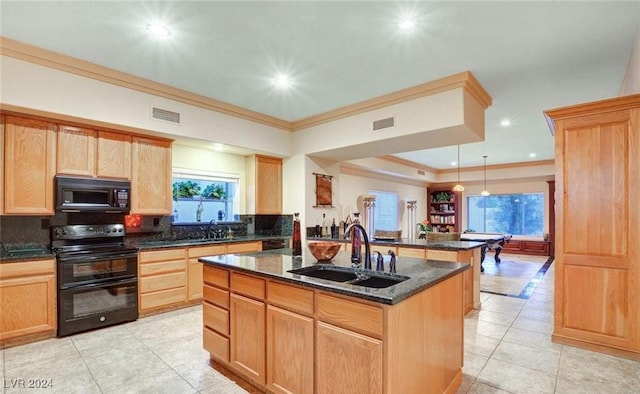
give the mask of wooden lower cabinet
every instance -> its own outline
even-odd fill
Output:
[[[16,344],[42,338],[55,336],[56,330],[56,297],[55,274],[55,260],[45,260],[23,261],[8,263],[0,263],[0,347],[12,342]]]
[[[165,309],[173,305],[182,304],[186,301],[186,248],[172,248],[149,251],[141,251],[138,258],[139,286],[139,313],[142,315],[156,311]]]
[[[265,338],[265,306],[264,302],[257,301],[237,294],[231,294],[230,299],[230,309],[231,325],[230,334],[231,338],[230,343],[231,347],[230,358],[230,363],[234,368],[253,380],[264,385],[266,380]]]
[[[463,308],[465,315],[475,309],[480,309],[480,248],[467,250],[445,250],[427,249],[427,256],[428,259],[467,263],[471,264],[471,269],[463,272],[464,304]]]
[[[463,274],[455,275],[394,305],[385,305],[300,286],[271,278],[267,279],[216,266],[205,265],[203,270],[204,282],[204,347],[214,359],[267,392],[280,393],[455,393],[462,379],[464,317],[463,312]],[[227,318],[229,322],[229,333],[225,333]]]
[[[314,322],[312,318],[269,305],[267,309],[267,386],[269,390],[278,393],[293,393],[310,394],[314,392],[314,374],[313,367],[314,345]]]
[[[202,299],[203,295],[203,264],[198,261],[199,257],[226,254],[226,245],[206,245],[208,246],[192,247],[188,248],[188,260],[187,273],[188,277],[187,284],[187,301]]]
[[[318,321],[317,330],[316,363],[318,393],[341,393],[360,394],[383,393],[383,371],[382,367],[383,349],[382,341],[354,332]]]
[[[261,241],[250,241],[200,246],[144,250],[139,253],[139,311],[141,315],[174,309],[197,303],[203,298],[203,283],[203,264],[198,261],[199,257],[235,253],[261,251]]]

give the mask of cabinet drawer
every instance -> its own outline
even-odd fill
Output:
[[[234,253],[252,252],[261,250],[261,241],[254,241],[256,242],[242,243],[231,243],[227,245],[227,253],[231,254]]]
[[[144,310],[167,305],[184,302],[186,301],[186,287],[178,288],[160,291],[140,295],[140,310]]]
[[[265,280],[238,273],[232,271],[231,276],[231,290],[234,292],[262,300],[265,298]]]
[[[217,255],[225,254],[227,250],[226,245],[212,245],[214,246],[196,247],[192,247],[188,249],[188,257],[190,258]]]
[[[277,305],[289,310],[309,315],[313,314],[313,291],[292,286],[277,282],[269,282],[267,286],[267,298],[269,302]]]
[[[218,332],[227,336],[229,335],[229,311],[207,303],[206,301],[203,305],[203,321],[204,325]]]
[[[383,312],[381,308],[323,294],[319,294],[317,300],[317,313],[318,319],[331,324],[380,338],[382,337],[383,316]]]
[[[429,259],[456,262],[458,261],[458,256],[456,251],[439,250],[429,249],[427,251],[427,258]]]
[[[405,248],[399,247],[397,252],[398,256],[410,257],[415,258],[420,258],[424,259],[426,250],[422,248]]]
[[[206,265],[203,268],[203,279],[204,283],[205,283],[221,287],[226,289],[229,288],[229,273],[227,270],[216,268]]]
[[[184,272],[175,272],[177,273],[164,274],[155,276],[147,277],[140,278],[140,292],[144,294],[150,292],[186,286],[186,276]]]
[[[228,291],[211,286],[205,284],[203,288],[203,296],[204,300],[218,306],[225,308],[229,308],[229,295]]]
[[[21,277],[35,275],[40,275],[55,274],[55,260],[35,260],[33,261],[24,261],[8,263],[0,263],[2,268],[0,270],[0,279],[4,279],[16,277]]]
[[[179,260],[177,261],[151,262],[140,264],[139,273],[140,277],[179,271],[184,271],[186,267],[184,260]]]
[[[205,350],[209,351],[211,357],[226,362],[224,363],[229,363],[229,339],[221,335],[206,327],[203,327],[203,345]]]
[[[139,253],[139,262],[141,263],[157,261],[176,260],[185,259],[185,248],[168,248],[166,249],[157,250],[151,251],[143,251]]]

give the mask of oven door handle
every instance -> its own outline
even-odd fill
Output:
[[[117,285],[136,284],[138,281],[137,277],[133,276],[129,276],[115,281],[110,279],[97,281],[90,283],[82,282],[74,283],[70,285],[61,287],[61,290],[66,290],[78,288],[86,289],[87,288],[93,288],[110,286]]]
[[[126,258],[124,259],[133,258],[137,258],[138,256],[137,252],[128,252],[126,253],[101,253],[89,255],[77,256],[70,257],[58,256],[58,261],[63,263],[68,262],[80,261],[83,262],[90,262],[100,260],[104,260],[120,258]]]

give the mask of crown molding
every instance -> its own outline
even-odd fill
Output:
[[[0,54],[21,60],[108,83],[176,101],[258,123],[288,131],[292,131],[292,123],[281,119],[253,111],[237,106],[160,83],[147,79],[138,77],[89,62],[54,52],[0,36]]]
[[[486,109],[492,102],[492,98],[480,84],[470,71],[466,71],[346,106],[292,122],[246,109],[241,107],[150,80],[115,70],[89,62],[0,36],[0,54],[21,60],[142,92],[262,124],[287,131],[298,131],[306,128],[396,104],[462,87]]]
[[[470,71],[466,71],[401,90],[353,104],[293,122],[293,130],[296,131],[348,117],[427,96],[459,88],[463,88],[482,105],[484,109],[491,105],[493,99],[480,84]]]

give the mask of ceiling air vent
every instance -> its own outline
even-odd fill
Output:
[[[390,117],[374,121],[373,124],[373,131],[393,127],[395,123],[395,117],[393,116],[391,117]]]
[[[152,118],[156,119],[170,122],[180,124],[180,113],[170,111],[154,107],[152,109]]]
[[[417,173],[420,175],[425,175],[425,171],[421,170],[417,170]]]

